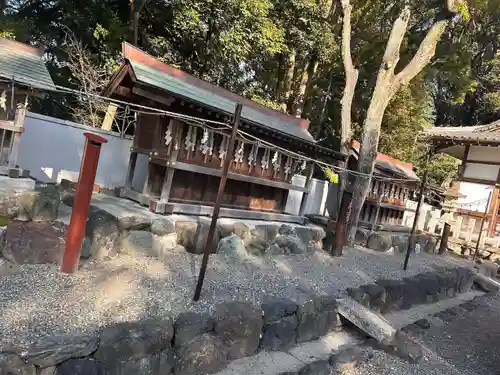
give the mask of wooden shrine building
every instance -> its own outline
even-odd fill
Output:
[[[20,136],[24,130],[24,116],[29,97],[43,95],[42,91],[50,90],[55,92],[56,88],[43,59],[44,51],[38,48],[0,37],[0,174],[5,174],[7,167],[11,169],[16,167]]]
[[[409,199],[413,197],[418,185],[419,179],[413,170],[413,165],[410,163],[406,163],[385,154],[377,153],[375,164],[374,173],[371,183],[370,190],[363,206],[360,216],[360,222],[366,226],[372,227],[376,225],[399,225],[403,224],[404,211],[407,210],[406,204]],[[357,160],[359,155],[360,145],[359,141],[352,141],[351,146],[351,152],[348,161],[350,169],[357,170]]]
[[[500,170],[500,120],[490,124],[465,127],[435,127],[427,128],[422,135],[433,144],[436,152],[447,154],[461,160],[462,164],[459,170],[458,181],[481,184],[492,186],[492,195],[489,203],[484,212],[477,212],[476,216],[485,218],[488,223],[488,231],[489,235],[494,235],[497,227],[500,221]]]
[[[223,161],[226,157],[232,158],[220,216],[295,222],[302,222],[305,204],[310,188],[314,165],[301,159],[301,155],[333,163],[344,158],[342,154],[318,145],[308,131],[309,122],[260,105],[250,100],[197,78],[158,60],[129,44],[123,43],[124,60],[120,69],[114,76],[104,94],[110,97],[172,112],[173,115],[144,110],[137,111],[137,120],[126,185],[122,195],[147,205],[155,212],[211,215],[217,193]],[[143,191],[134,191],[131,186],[138,153],[148,155],[149,161],[147,176]],[[243,105],[241,121],[233,155],[227,155],[231,121],[237,102]],[[304,192],[300,216],[287,215],[283,212],[290,189]],[[306,187],[292,184],[292,176],[303,171],[308,175]],[[180,119],[179,114],[186,116]]]

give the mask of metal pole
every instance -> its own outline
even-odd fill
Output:
[[[73,273],[77,270],[85,231],[86,222],[96,174],[101,146],[103,143],[107,143],[106,139],[91,133],[84,133],[85,138],[85,143],[79,177],[70,224],[66,241],[66,246],[61,267],[61,272],[68,273]]]
[[[407,270],[410,255],[411,251],[414,246],[416,229],[420,214],[421,206],[424,200],[424,192],[427,179],[428,175],[428,165],[429,157],[428,155],[426,166],[419,190],[420,196],[417,205],[411,233],[405,258],[403,269]]]
[[[476,260],[478,256],[479,251],[479,247],[482,235],[483,230],[491,200],[493,193],[493,189],[489,194],[486,207],[484,216],[481,219],[480,231],[479,232],[477,241],[474,255],[473,259]]]
[[[451,226],[449,223],[445,223],[441,239],[439,250],[439,254],[444,254],[448,247],[448,240],[450,236],[451,232]]]
[[[232,131],[225,160],[224,161],[218,192],[212,216],[212,219],[208,234],[197,284],[193,300],[198,301],[199,300],[208,262],[209,256],[213,251],[214,244],[213,239],[220,209],[224,193],[225,186],[227,179],[230,165],[232,158],[233,150],[240,119],[242,108],[242,104],[238,103],[236,106],[233,122]]]

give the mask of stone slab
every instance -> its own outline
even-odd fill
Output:
[[[378,341],[382,343],[386,343],[391,342],[394,338],[397,330],[385,319],[381,316],[373,312],[359,303],[350,298],[345,298],[338,301],[338,313],[364,332]]]
[[[478,291],[470,291],[465,293],[460,294],[456,297],[440,301],[435,303],[418,305],[406,310],[392,312],[384,315],[384,317],[394,328],[398,330],[421,319],[425,319],[441,311],[443,311],[449,308],[454,307],[471,300],[478,296],[484,295],[484,292]]]
[[[497,293],[500,289],[500,283],[486,276],[479,274],[477,274],[474,278],[474,283],[477,284],[483,289],[489,292]]]

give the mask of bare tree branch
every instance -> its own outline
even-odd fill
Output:
[[[351,15],[352,7],[349,2],[349,0],[342,0],[343,16],[342,43],[342,55],[344,68],[346,77],[346,81],[343,96],[341,102],[341,152],[348,154],[349,144],[351,140],[352,128],[352,120],[351,118],[352,104],[359,73],[357,69],[355,69],[352,59],[351,46]]]
[[[81,94],[77,96],[78,105],[72,108],[75,121],[87,125],[95,127],[101,127],[103,115],[106,108],[106,103],[102,100],[97,99],[88,95],[91,94],[99,94],[108,81],[108,75],[105,68],[94,63],[89,52],[76,37],[74,33],[67,27],[63,27],[65,34],[65,45],[64,49],[68,56],[66,66],[80,88]]]
[[[442,20],[437,22],[433,25],[420,45],[418,50],[407,66],[396,76],[397,84],[400,85],[404,85],[408,83],[426,67],[431,61],[435,54],[436,47],[450,20]]]
[[[383,58],[381,69],[384,69],[393,74],[396,66],[399,61],[400,57],[400,48],[405,35],[410,17],[410,11],[409,7],[405,7],[399,16],[394,23],[389,38]]]

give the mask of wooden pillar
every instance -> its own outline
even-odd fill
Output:
[[[301,201],[299,212],[299,216],[304,216],[306,207],[307,200],[310,193],[311,188],[312,184],[312,180],[314,172],[315,164],[311,163],[308,174],[306,180],[305,186],[307,190],[303,194]]]
[[[458,239],[460,238],[460,236],[463,220],[463,216],[462,216],[458,214],[457,213],[455,222],[453,226],[453,238]]]
[[[129,161],[126,179],[125,184],[125,188],[130,190],[132,189],[133,179],[135,171],[137,159],[138,157],[138,153],[136,152],[131,151],[129,159]]]
[[[148,164],[145,181],[142,193],[144,195],[149,196],[151,192],[151,184],[150,180],[151,180],[152,167],[151,163],[152,164],[150,160],[148,160]]]
[[[496,227],[497,223],[498,211],[500,207],[500,198],[499,200],[500,188],[496,186],[494,187],[491,206],[489,211],[491,214],[491,218],[489,222],[488,229],[488,236],[495,236],[496,234]]]
[[[18,108],[15,115],[14,126],[18,127],[20,131],[13,132],[12,139],[10,151],[8,167],[11,168],[16,168],[17,162],[20,146],[20,138],[24,130],[24,122],[25,118],[26,110],[25,108]]]
[[[175,172],[175,164],[177,160],[179,149],[175,147],[171,147],[172,151],[170,152],[169,159],[166,166],[166,171],[165,176],[162,187],[160,201],[162,203],[167,203],[169,199],[172,184]],[[179,121],[175,121],[174,129],[175,135],[172,141],[174,143],[180,144],[182,135],[183,128],[183,124]]]

